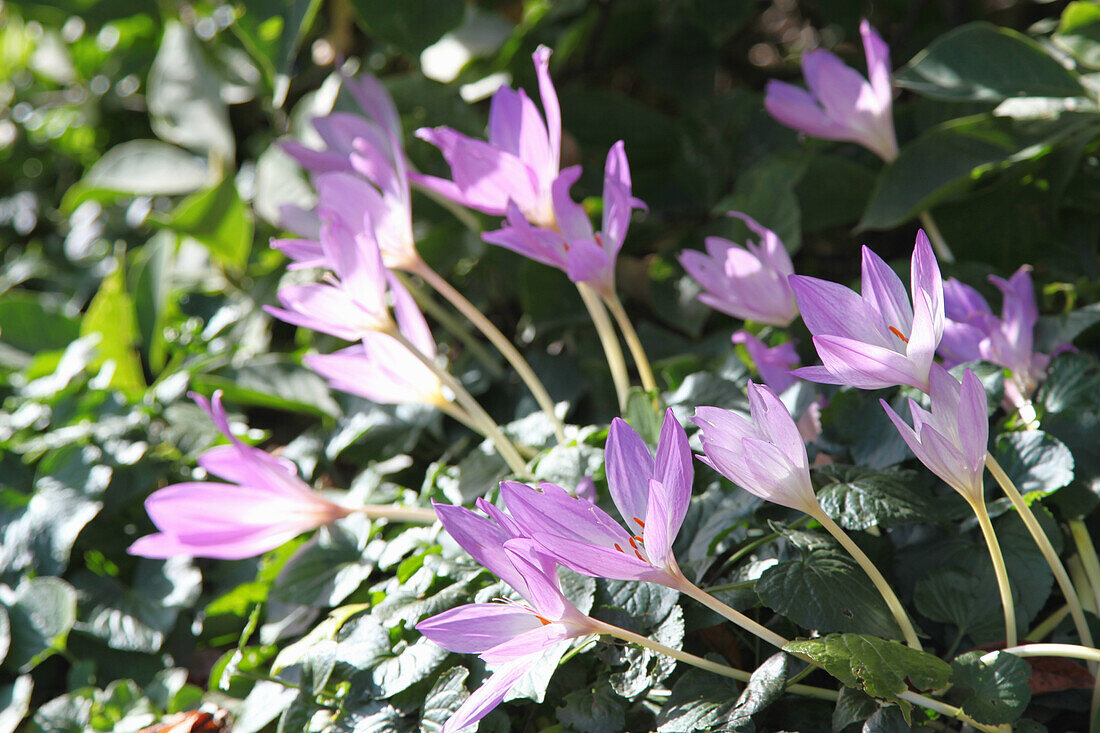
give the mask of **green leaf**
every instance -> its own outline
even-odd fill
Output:
[[[632,388],[628,396],[624,419],[642,438],[650,446],[654,448],[657,444],[664,416],[660,411],[655,408],[653,398],[644,391],[638,388]]]
[[[174,20],[168,20],[157,53],[150,68],[146,96],[153,130],[159,138],[221,159],[224,164],[232,164],[235,152],[235,140],[225,104],[221,99],[219,78],[207,62],[197,39],[190,28]]]
[[[335,417],[340,415],[340,406],[332,397],[324,380],[313,372],[279,354],[265,354],[251,360],[244,366],[224,368],[212,373],[194,375],[192,383],[194,388],[207,393],[217,389],[223,389],[227,401],[244,404],[323,416]]]
[[[358,540],[353,532],[343,526],[335,525],[320,530],[316,537],[300,547],[283,567],[271,589],[271,600],[300,605],[322,607],[337,606],[359,587],[374,569],[374,563],[363,554],[363,542]]]
[[[993,725],[1009,724],[1015,721],[1022,715],[1031,699],[1031,692],[1028,682],[1032,672],[1031,666],[1023,659],[1012,654],[998,653],[990,663],[984,663],[980,660],[984,652],[976,651],[959,656],[951,662],[952,676],[951,700],[977,721]]]
[[[113,373],[109,383],[111,387],[120,390],[132,401],[138,401],[144,393],[146,386],[140,360],[135,350],[140,340],[134,303],[126,291],[123,268],[120,263],[113,272],[104,278],[97,293],[89,305],[80,325],[80,336],[98,333],[101,337],[97,347],[99,356],[98,364],[104,366],[108,361],[113,362]]]
[[[427,733],[439,733],[446,722],[469,696],[464,683],[469,674],[467,668],[455,666],[449,669],[439,676],[425,697],[420,723],[421,729]]]
[[[462,22],[465,8],[463,0],[352,0],[352,5],[369,34],[382,39],[412,54],[419,54],[423,49],[437,41],[444,33],[455,28]]]
[[[814,232],[858,221],[866,206],[876,181],[876,173],[865,166],[838,155],[819,154],[810,158],[805,173],[799,180],[795,189],[801,211],[801,227],[804,232]]]
[[[87,733],[93,704],[87,693],[81,694],[76,692],[62,695],[44,704],[34,713],[29,730],[33,733]]]
[[[1100,5],[1092,1],[1076,1],[1068,4],[1063,11],[1058,27],[1052,38],[1053,42],[1068,51],[1083,65],[1092,69],[1100,69]]]
[[[11,625],[11,644],[3,664],[4,669],[26,672],[59,649],[64,648],[66,638],[76,619],[77,594],[73,587],[59,578],[49,577],[40,577],[22,581],[16,588],[10,601],[6,603]]]
[[[597,680],[589,689],[577,689],[565,696],[564,705],[557,707],[556,712],[558,721],[581,733],[616,733],[625,730],[625,708],[621,699],[617,697],[607,684],[601,680]]]
[[[801,560],[780,562],[764,571],[754,588],[764,604],[789,618],[801,627],[825,632],[842,631],[860,631],[883,636],[901,638],[897,625],[881,597],[859,565],[846,554],[831,548],[803,552]]]
[[[613,690],[623,698],[633,700],[646,691],[659,684],[674,670],[676,663],[674,659],[648,649],[631,645],[619,648],[618,662],[625,664],[626,668],[610,675],[609,681]],[[671,611],[656,629],[647,632],[648,636],[670,648],[680,649],[683,642],[685,628],[683,614],[679,606],[674,606]]]
[[[1003,624],[999,616],[1000,604],[995,580],[991,572],[984,574],[953,568],[935,568],[918,580],[914,589],[914,604],[921,614],[934,621],[953,624],[958,628],[960,634],[968,634],[976,638],[999,638],[1004,635]]]
[[[594,615],[609,622],[629,629],[641,634],[647,634],[661,625],[676,605],[679,595],[677,591],[666,587],[650,583],[640,584],[634,581],[598,579],[595,585]]]
[[[752,674],[733,711],[734,715],[746,718],[763,711],[784,694],[787,682],[789,657],[785,653],[779,652],[766,659]]]
[[[1100,304],[1093,304],[1077,309],[1067,314],[1041,316],[1036,326],[1034,336],[1034,345],[1035,351],[1044,352],[1051,352],[1064,345],[1071,343],[1082,333],[1100,321]]]
[[[1039,496],[1046,496],[1069,484],[1074,479],[1074,458],[1071,452],[1060,440],[1040,430],[1005,433],[998,436],[994,444],[994,456],[1021,493],[1029,499]]]
[[[1067,353],[1061,355],[1052,362],[1048,370],[1046,381],[1041,385],[1035,401],[1044,408],[1047,413],[1091,411],[1098,405],[1097,399],[1100,394],[1100,371],[1094,358],[1087,354],[1075,353]]]
[[[659,733],[693,733],[697,731],[724,730],[739,717],[732,712],[736,704],[738,693],[737,682],[693,668],[678,679],[668,699],[658,712],[657,723]]]
[[[859,230],[891,228],[912,218],[920,212],[971,189],[977,181],[988,174],[1047,154],[1060,140],[1096,122],[1091,114],[1065,113],[1052,120],[1017,120],[989,115],[978,115],[949,121],[925,132],[902,149],[898,158],[884,168],[859,226]]]
[[[167,219],[156,219],[160,223],[174,231],[191,237],[203,244],[227,267],[242,269],[248,260],[253,241],[253,219],[249,209],[239,196],[232,178],[227,176],[216,186],[193,194],[181,202]]]
[[[900,643],[858,634],[831,634],[819,639],[793,641],[784,647],[784,651],[806,655],[847,686],[861,690],[872,696],[898,704],[909,723],[912,704],[897,697],[898,693],[906,691],[910,684],[921,691],[945,686],[951,676],[951,667],[945,662],[927,653],[914,650]]]
[[[1085,96],[1086,92],[1075,75],[1045,51],[1041,45],[1016,31],[983,22],[975,22],[957,28],[936,38],[931,45],[916,55],[894,78],[898,84],[930,97],[952,101],[998,101],[1012,97],[1062,97]]]
[[[79,323],[41,295],[17,290],[5,292],[0,300],[0,336],[5,344],[32,354],[40,352],[63,349],[79,336]]]
[[[177,238],[166,231],[155,235],[142,247],[130,253],[131,261],[128,269],[130,290],[133,294],[139,331],[153,374],[159,373],[165,365],[167,344],[164,337],[164,328],[171,290],[171,280]]]
[[[879,403],[877,393],[862,390],[850,390],[837,393],[821,411],[822,434],[820,440],[837,445],[837,452],[846,447],[855,463],[873,469],[882,469],[901,463],[909,454],[908,448]]]
[[[850,726],[865,721],[880,709],[880,704],[873,698],[860,691],[845,686],[840,688],[836,707],[832,717],[832,728],[835,733],[842,733]]]
[[[890,527],[908,523],[937,521],[940,513],[933,502],[912,485],[916,473],[909,471],[879,472],[855,466],[833,464],[813,469],[815,484],[821,487],[817,490],[818,501],[827,514],[848,530],[864,530],[876,525]]]
[[[64,213],[71,213],[81,202],[91,199],[107,202],[126,195],[177,195],[193,192],[206,184],[210,176],[204,159],[172,145],[155,140],[133,140],[118,145],[104,153],[78,183],[71,187],[63,197],[61,208]]]
[[[33,678],[29,675],[24,675],[15,679],[13,683],[0,687],[0,733],[13,733],[17,728],[29,710],[33,688]]]
[[[72,547],[82,529],[101,509],[102,504],[84,495],[76,488],[67,487],[48,480],[39,480],[33,498],[14,491],[0,492],[0,577],[9,576],[32,568],[45,575],[61,575],[67,566]]]
[[[747,214],[777,234],[788,252],[796,252],[801,246],[801,213],[795,189],[805,170],[806,164],[801,160],[788,160],[772,157],[765,160],[741,174],[736,183],[734,193],[718,202],[714,208],[718,212],[736,211]],[[738,219],[730,219],[719,224],[722,235],[738,242],[745,242],[748,236],[754,241],[759,237],[749,231],[746,225]]]

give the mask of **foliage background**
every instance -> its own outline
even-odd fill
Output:
[[[930,205],[961,263],[945,269],[988,293],[984,275],[1034,265],[1047,347],[1083,332],[1096,318],[1099,216],[1095,69],[1100,68],[1095,4],[986,2],[658,0],[621,1],[301,0],[135,4],[114,0],[0,4],[0,542],[0,730],[135,730],[203,700],[238,711],[238,731],[332,726],[358,731],[437,727],[484,670],[423,643],[410,627],[419,617],[495,587],[433,530],[347,523],[252,561],[146,561],[125,555],[126,545],[152,529],[140,502],[155,488],[193,476],[195,456],[218,436],[185,392],[219,389],[252,429],[247,438],[297,461],[307,480],[372,498],[468,500],[488,490],[503,467],[468,434],[421,407],[381,407],[330,391],[298,361],[308,349],[333,350],[335,340],[275,322],[261,310],[287,276],[282,256],[267,247],[282,203],[310,204],[310,185],[276,144],[282,136],[309,137],[309,118],[349,105],[332,65],[341,58],[381,76],[397,101],[412,162],[424,172],[445,173],[437,152],[411,135],[417,127],[446,124],[476,136],[484,130],[487,101],[465,102],[461,93],[493,73],[533,89],[530,52],[549,44],[566,127],[566,162],[586,165],[579,191],[598,197],[603,156],[615,139],[625,139],[637,194],[650,208],[634,220],[619,266],[620,289],[681,418],[696,404],[739,405],[747,367],[729,344],[731,321],[700,306],[674,255],[711,234],[744,235],[724,211],[745,210],[781,234],[801,273],[853,281],[863,243],[905,267],[920,209]],[[973,543],[951,525],[965,514],[926,477],[894,471],[909,456],[869,394],[844,393],[826,411],[821,447],[861,467],[824,477],[850,527],[902,525],[889,543],[866,533],[859,538],[897,577],[942,654],[997,639],[982,598],[960,591],[982,573],[960,558]],[[446,209],[419,195],[414,204],[420,252],[519,343],[556,398],[570,401],[579,440],[543,456],[536,471],[567,485],[602,467],[603,428],[616,411],[602,353],[576,293],[563,275],[487,245]],[[768,78],[797,79],[800,52],[821,44],[862,69],[857,26],[866,14],[891,45],[895,69],[966,22],[982,21],[1036,36],[1027,53],[977,64],[963,52],[988,47],[992,26],[975,26],[949,53],[978,80],[968,88],[923,87],[919,66],[902,72],[895,116],[904,156],[890,171],[858,146],[802,139],[763,112],[761,91]],[[485,720],[486,729],[673,730],[754,724],[728,684],[613,646],[577,654],[554,679],[530,682],[541,704],[518,701]],[[812,597],[819,587],[753,586],[775,560],[844,565],[817,536],[786,529],[762,550],[733,554],[794,516],[759,503],[707,472],[679,551],[713,582],[733,584],[726,600],[805,629],[877,632],[873,598],[857,623],[826,617],[838,599]],[[1040,396],[1045,434],[997,442],[1033,491],[1048,493],[1056,518],[1092,517],[1098,498],[1096,332],[1086,332]],[[610,618],[751,670],[767,652],[657,590],[584,581],[576,595]],[[516,381],[452,343],[450,363],[503,424],[530,415],[534,406]],[[423,50],[466,21],[490,38],[486,50],[445,83],[425,77]],[[1002,543],[1018,550],[1009,568],[1024,578],[1025,623],[1054,611],[1048,576],[1006,516]],[[826,729],[840,712],[806,700],[756,716],[762,729]],[[1087,694],[1072,689],[1040,697],[1027,714],[1056,729],[1087,706]],[[900,476],[908,483],[875,510],[843,503],[859,477],[880,488]],[[837,729],[877,716],[884,731],[895,713],[853,693]],[[531,441],[547,440],[546,426],[531,418],[512,427]],[[931,578],[922,574],[934,545],[945,569]],[[640,429],[655,423],[641,402],[630,415]],[[1038,101],[1084,98],[1092,107]]]

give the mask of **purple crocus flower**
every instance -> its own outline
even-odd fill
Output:
[[[868,71],[869,81],[830,52],[819,48],[803,55],[803,71],[809,91],[775,80],[769,81],[766,87],[765,108],[782,124],[818,138],[856,142],[869,149],[888,162],[897,158],[898,148],[892,116],[891,64],[888,46],[867,21],[863,20],[860,25]]]
[[[774,391],[781,393],[799,381],[789,373],[799,364],[799,358],[793,342],[786,342],[774,347],[770,347],[752,333],[742,330],[734,333],[731,338],[733,344],[744,344],[764,382]]]
[[[900,279],[881,259],[868,248],[863,248],[862,294],[858,295],[842,285],[810,277],[794,275],[789,278],[804,320],[813,335],[813,342],[823,363],[822,367],[805,367],[792,372],[797,376],[815,382],[850,385],[862,389],[875,389],[907,384],[927,392],[929,388],[929,369],[944,329],[944,292],[939,268],[926,235],[921,230],[917,235],[911,262],[911,302]]]
[[[422,634],[444,648],[459,653],[476,653],[486,662],[496,667],[494,674],[460,706],[444,725],[443,733],[453,733],[475,723],[497,706],[516,682],[539,663],[551,647],[570,638],[601,632],[598,623],[579,611],[562,593],[554,563],[542,555],[513,519],[480,498],[477,505],[491,517],[484,517],[462,507],[434,504],[439,520],[454,539],[477,561],[510,585],[522,598],[523,602],[475,603],[461,606],[420,622],[416,627]]]
[[[203,408],[230,443],[212,448],[203,453],[197,462],[205,471],[232,483],[190,482],[176,484],[157,490],[146,499],[145,508],[160,532],[139,538],[127,550],[131,554],[154,558],[164,558],[179,555],[225,559],[237,559],[258,555],[281,545],[302,533],[330,523],[346,515],[351,511],[320,496],[298,477],[294,464],[243,443],[231,433],[221,398],[221,391],[216,391],[212,403],[192,392],[191,397]]]
[[[691,453],[684,430],[670,410],[666,414],[655,456],[651,454],[641,437],[618,417],[612,422],[605,455],[608,485],[614,502],[626,524],[626,529],[595,504],[575,497],[556,485],[543,483],[538,491],[518,482],[501,483],[502,496],[511,513],[540,545],[564,566],[581,573],[597,577],[648,581],[679,588],[684,579],[672,553],[672,546],[689,506],[693,476]]]
[[[530,223],[551,228],[555,225],[552,187],[559,174],[561,143],[561,114],[557,96],[549,74],[550,49],[541,45],[533,55],[545,120],[525,91],[503,87],[495,93],[491,102],[487,142],[473,139],[448,127],[424,128],[417,131],[417,136],[438,147],[450,166],[453,180],[418,174],[410,176],[414,182],[462,205],[493,215],[504,216],[511,201]]]
[[[911,429],[884,401],[880,400],[888,415],[909,447],[921,462],[958,492],[975,508],[984,503],[983,476],[987,452],[988,430],[987,397],[981,382],[969,369],[965,370],[961,384],[943,368],[937,365],[931,370],[930,410],[925,410],[910,398],[909,405],[914,425]]]
[[[946,368],[968,361],[983,359],[1009,370],[1012,376],[1005,384],[1007,403],[1019,407],[1027,401],[1049,363],[1051,355],[1034,352],[1034,328],[1038,320],[1038,311],[1029,267],[1023,266],[1007,280],[992,275],[989,279],[1004,294],[1001,318],[993,315],[990,306],[976,290],[952,278],[944,283],[946,323],[939,351]]]
[[[728,240],[718,237],[708,237],[705,241],[707,252],[687,251],[680,255],[680,261],[685,270],[701,285],[705,292],[699,295],[699,300],[715,309],[735,317],[781,327],[788,326],[798,315],[798,308],[787,279],[794,272],[791,260],[778,236],[747,215],[737,212],[730,212],[731,216],[739,217],[760,238],[758,243],[746,242],[744,248]]]
[[[700,435],[705,455],[698,458],[742,488],[767,501],[801,511],[812,516],[821,515],[821,509],[811,484],[806,448],[795,422],[778,396],[769,387],[756,385],[750,379],[746,389],[749,401],[751,420],[735,412],[715,407],[697,407],[693,421],[702,429]]]
[[[584,208],[570,199],[569,190],[582,173],[580,167],[571,167],[563,171],[551,187],[555,226],[543,227],[532,225],[515,202],[508,202],[506,222],[502,229],[484,234],[485,241],[505,247],[534,260],[561,269],[572,281],[587,283],[606,297],[613,296],[615,260],[625,238],[633,208],[645,208],[645,204],[632,196],[630,172],[623,142],[619,140],[609,151],[605,167],[603,198],[604,204],[601,231],[595,232]]]

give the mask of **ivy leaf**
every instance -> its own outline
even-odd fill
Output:
[[[596,591],[594,603],[594,614],[597,618],[629,629],[642,634],[647,634],[661,625],[676,605],[680,594],[673,589],[649,583],[640,584],[634,581],[612,580],[599,579],[596,583]]]
[[[998,613],[1000,606],[998,593],[992,572],[985,574],[976,574],[967,570],[951,568],[936,568],[917,581],[914,591],[914,604],[921,614],[934,621],[953,624],[959,629],[959,633],[982,639],[1003,636],[1003,625]]]
[[[11,643],[3,665],[5,669],[27,672],[56,651],[63,648],[68,634],[76,619],[77,594],[73,587],[60,578],[48,577],[24,579],[5,602],[10,622]]]
[[[271,599],[294,604],[323,608],[339,605],[365,581],[374,568],[374,564],[363,554],[364,537],[359,537],[349,528],[338,524],[321,529],[316,536],[297,549],[280,571],[271,589]],[[369,530],[369,523],[363,528]]]
[[[676,663],[674,659],[648,649],[631,645],[620,648],[620,660],[626,664],[626,669],[610,674],[609,681],[611,686],[617,694],[627,699],[633,699],[662,681],[674,670]],[[651,638],[664,645],[679,650],[683,642],[685,627],[682,610],[679,606],[674,606],[666,618],[656,630],[647,633]]]
[[[623,703],[603,680],[599,680],[589,689],[578,689],[566,695],[564,705],[557,708],[556,712],[558,721],[581,733],[616,733],[625,730],[626,715]]]
[[[1052,362],[1048,371],[1046,380],[1039,389],[1036,400],[1048,414],[1086,410],[1095,408],[1097,404],[1097,395],[1100,391],[1100,373],[1095,359],[1088,355],[1077,353],[1069,353],[1061,355]]]
[[[1058,438],[1038,430],[1005,433],[997,437],[994,445],[994,456],[1019,490],[1028,499],[1048,495],[1069,484],[1074,479],[1074,456]]]
[[[425,697],[420,723],[421,729],[427,733],[439,733],[446,722],[470,695],[464,684],[469,674],[467,668],[455,666],[441,674]]]
[[[803,628],[824,631],[859,631],[884,636],[900,638],[900,631],[880,595],[857,563],[846,555],[832,548],[822,548],[803,553],[801,560],[781,562],[765,570],[756,584],[756,591],[764,604],[787,617]]]
[[[737,729],[733,722],[739,718],[732,713],[736,703],[738,692],[737,683],[729,679],[696,669],[690,669],[676,682],[668,699],[662,707],[656,719],[659,733],[693,733],[697,731]]]
[[[232,177],[227,177],[215,186],[193,194],[181,202],[168,217],[154,220],[169,229],[191,237],[205,246],[223,265],[241,270],[247,263],[253,242],[253,220],[250,210],[240,197]]]
[[[370,35],[391,43],[412,54],[418,54],[439,39],[443,34],[459,25],[464,17],[464,3],[460,0],[352,0],[351,4]]]
[[[821,412],[822,436],[823,441],[848,449],[855,463],[873,469],[882,469],[901,463],[909,454],[908,448],[879,403],[877,393],[860,390],[848,390],[837,393]]]
[[[818,501],[827,514],[848,530],[864,530],[876,525],[890,527],[908,523],[936,521],[940,516],[936,506],[913,486],[915,473],[910,471],[881,472],[859,467],[833,464],[813,469],[814,482],[821,487],[817,492]]]
[[[832,730],[838,733],[843,733],[848,727],[865,721],[880,709],[880,704],[873,698],[858,690],[845,686],[840,688],[836,707],[832,717]]]
[[[781,652],[773,655],[763,662],[752,674],[733,711],[734,715],[747,718],[764,710],[783,695],[787,681],[789,656]]]
[[[1028,682],[1031,675],[1031,666],[1023,659],[1012,654],[998,653],[990,663],[984,663],[980,660],[984,652],[976,651],[959,656],[951,662],[952,678],[951,699],[966,713],[979,722],[995,725],[1012,723],[1022,715],[1031,699],[1031,692]]]
[[[88,498],[81,491],[41,479],[32,497],[13,491],[0,491],[0,576],[9,576],[31,568],[45,575],[60,575],[68,564],[72,547],[82,529],[101,509],[101,503]]]
[[[900,643],[859,634],[831,634],[823,638],[794,641],[784,646],[784,651],[806,655],[847,686],[864,691],[870,695],[897,704],[901,709],[906,721],[910,722],[912,704],[897,697],[899,693],[906,691],[910,683],[920,691],[944,686],[951,677],[951,668],[949,664],[927,653],[914,650]]]

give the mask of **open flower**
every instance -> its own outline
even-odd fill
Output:
[[[510,585],[522,598],[524,602],[474,603],[461,606],[420,622],[416,627],[425,636],[444,648],[459,653],[476,653],[489,664],[496,665],[494,674],[460,706],[444,725],[443,733],[453,733],[475,723],[497,706],[516,682],[539,663],[550,648],[564,640],[602,631],[596,622],[578,610],[562,593],[555,567],[521,531],[514,520],[484,500],[479,500],[477,505],[491,517],[484,517],[462,507],[434,504],[439,520],[454,539],[477,561]]]
[[[782,124],[818,138],[856,142],[871,150],[887,162],[897,158],[898,148],[892,116],[891,70],[889,48],[866,19],[860,25],[867,65],[869,81],[829,51],[817,49],[804,54],[802,65],[809,92],[776,79],[768,82],[766,89],[765,108]]]
[[[561,116],[557,95],[549,74],[550,49],[541,45],[533,55],[545,119],[524,91],[503,87],[495,93],[491,102],[487,142],[473,139],[448,127],[422,128],[416,134],[438,148],[451,168],[452,180],[418,174],[410,175],[414,183],[463,205],[492,215],[504,216],[511,201],[529,222],[538,226],[553,227],[554,215],[551,189],[559,174],[561,139]]]
[[[909,405],[914,425],[911,429],[884,401],[879,401],[907,444],[921,462],[958,492],[974,507],[984,502],[983,483],[988,436],[988,419],[986,394],[980,381],[969,369],[965,370],[961,384],[943,368],[937,365],[931,370],[930,410],[925,410],[910,398]]]
[[[842,285],[810,277],[793,275],[790,280],[805,323],[813,335],[813,342],[823,363],[822,367],[804,367],[793,372],[796,376],[816,382],[850,385],[862,389],[875,389],[907,384],[927,392],[929,386],[929,371],[944,328],[944,292],[939,268],[926,235],[921,230],[917,235],[911,262],[912,304],[899,277],[869,248],[863,247],[862,295],[858,295]]]
[[[1001,318],[993,315],[990,306],[976,290],[952,278],[944,283],[946,323],[939,351],[946,368],[968,361],[983,359],[1009,370],[1012,378],[1006,382],[1006,400],[1017,408],[1029,398],[1050,361],[1050,355],[1034,352],[1034,328],[1039,318],[1029,267],[1023,266],[1007,280],[994,276],[988,278],[1004,294]]]
[[[518,482],[501,483],[502,495],[509,510],[531,536],[561,564],[578,572],[597,577],[642,580],[679,587],[682,576],[672,553],[672,546],[689,506],[693,476],[691,453],[684,430],[669,410],[666,414],[655,457],[642,440],[622,419],[614,419],[607,441],[606,464],[608,485],[614,502],[626,524],[625,528],[592,502],[577,498],[554,484],[542,483],[539,491]]]
[[[534,260],[561,269],[572,281],[587,283],[603,295],[610,297],[614,292],[615,261],[625,239],[633,208],[645,208],[645,204],[633,197],[629,167],[623,143],[619,140],[609,151],[605,165],[602,224],[600,232],[595,232],[584,208],[570,198],[569,189],[581,175],[580,167],[571,167],[562,172],[552,186],[553,209],[556,225],[549,228],[532,225],[516,203],[508,202],[506,221],[502,229],[483,234],[485,241],[505,247]]]
[[[806,448],[795,422],[782,402],[772,390],[749,381],[746,389],[749,401],[751,420],[735,412],[715,407],[697,407],[694,421],[701,429],[700,435],[705,455],[699,459],[747,491],[765,500],[817,516],[821,510],[811,483]]]
[[[798,315],[798,308],[787,278],[794,272],[790,258],[777,235],[748,216],[738,212],[730,212],[731,216],[739,217],[760,238],[758,243],[746,242],[744,248],[728,240],[718,237],[708,237],[705,241],[707,252],[687,251],[680,255],[680,261],[685,270],[701,285],[705,292],[699,295],[699,300],[713,308],[738,318],[783,327],[789,325]]]
[[[777,346],[770,347],[750,332],[741,330],[734,333],[731,338],[733,344],[743,344],[747,350],[764,382],[777,393],[781,393],[799,381],[789,373],[799,364],[799,357],[793,343],[788,341]]]
[[[226,559],[237,559],[257,555],[275,548],[302,533],[330,523],[346,515],[351,511],[320,496],[298,477],[294,464],[243,443],[231,433],[221,399],[221,391],[216,391],[210,404],[202,396],[192,393],[192,398],[203,408],[230,443],[209,449],[199,459],[199,465],[209,473],[232,483],[190,482],[173,485],[157,490],[146,499],[145,508],[160,532],[137,539],[127,550],[131,554],[154,558],[163,558],[179,555]]]

